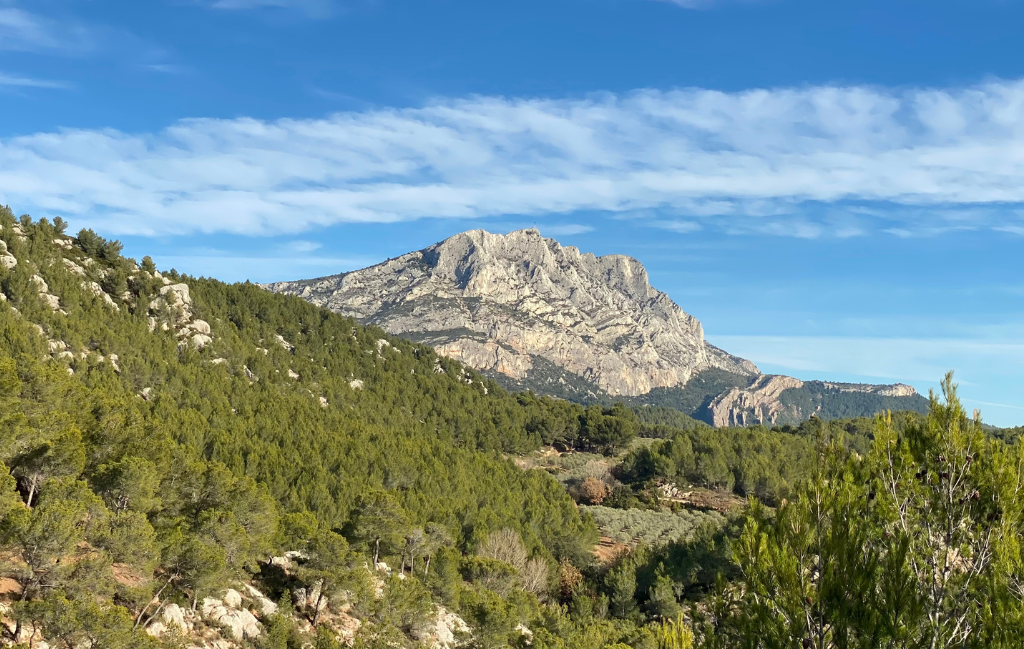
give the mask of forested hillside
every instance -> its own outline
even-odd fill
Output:
[[[1024,621],[1022,457],[1015,430],[989,435],[963,412],[947,379],[947,401],[932,400],[929,414],[714,429],[672,408],[583,405],[502,390],[497,384],[431,350],[315,306],[250,285],[186,277],[122,257],[120,245],[86,230],[69,237],[61,220],[33,222],[3,209],[0,219],[0,646],[112,649],[174,647],[285,649],[388,646],[682,649],[689,647],[1011,647]]]
[[[607,447],[635,433],[635,419],[625,411],[589,409],[527,395],[513,396],[427,348],[396,339],[296,299],[271,294],[255,286],[161,275],[147,258],[139,264],[120,256],[120,246],[84,230],[76,239],[64,235],[62,223],[16,221],[8,210],[1,215],[4,265],[0,273],[0,340],[5,406],[0,460],[6,464],[7,536],[16,557],[8,571],[26,603],[40,596],[71,597],[82,589],[75,574],[46,574],[27,558],[30,531],[36,540],[61,536],[46,524],[72,526],[38,560],[48,565],[82,552],[100,565],[88,578],[101,581],[124,615],[138,619],[145,597],[165,578],[194,608],[203,595],[256,567],[259,561],[288,548],[293,525],[278,526],[289,514],[311,513],[324,533],[345,528],[348,539],[358,546],[360,507],[385,507],[395,519],[380,554],[395,554],[406,531],[433,527],[455,547],[471,552],[491,533],[508,528],[521,537],[526,551],[548,563],[582,556],[595,538],[593,524],[581,517],[560,484],[541,473],[520,471],[501,453],[526,451],[554,441],[587,447]],[[179,550],[191,548],[211,562],[209,583],[193,583],[175,568]],[[128,595],[110,567],[131,559],[141,591]],[[16,617],[35,623],[42,613],[26,604]],[[130,535],[117,550],[104,544],[120,534]],[[97,529],[95,521],[127,529]]]

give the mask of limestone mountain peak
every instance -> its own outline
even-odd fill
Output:
[[[521,380],[541,366],[555,366],[615,396],[641,395],[654,388],[683,385],[696,373],[712,367],[751,377],[760,373],[752,363],[730,355],[705,342],[701,323],[652,286],[641,262],[624,255],[595,256],[542,236],[536,228],[500,234],[479,230],[463,232],[431,246],[362,270],[317,279],[266,285],[274,291],[299,295],[314,303],[379,326],[392,333],[432,344],[438,351],[484,371],[491,371]]]

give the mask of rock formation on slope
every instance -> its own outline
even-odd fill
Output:
[[[867,401],[855,415],[872,414],[872,410],[897,409],[923,409],[926,403],[913,387],[905,384],[877,385],[824,382],[805,382],[795,378],[781,375],[760,375],[747,387],[733,387],[713,398],[706,406],[706,417],[713,426],[745,426],[757,423],[795,423],[815,414],[831,418],[836,414],[824,409],[838,399],[849,402],[854,395],[861,395]],[[793,397],[802,391],[806,404]]]
[[[429,343],[441,353],[484,371],[493,371],[517,379],[525,379],[539,357],[589,381],[611,396],[643,395],[653,388],[682,385],[701,370],[716,368],[751,377],[759,373],[753,363],[727,354],[706,342],[701,324],[664,294],[650,286],[645,268],[636,260],[622,255],[595,256],[542,237],[535,228],[500,235],[478,230],[462,233],[435,245],[362,270],[314,280],[269,284],[272,291],[298,295],[314,303],[381,327],[392,333]]]
[[[500,235],[478,230],[461,233],[434,245],[369,268],[317,279],[265,284],[272,291],[299,296],[315,304],[378,326],[393,334],[432,345],[438,352],[501,379],[507,387],[528,387],[545,393],[597,399],[604,396],[632,398],[633,402],[672,405],[716,425],[795,422],[817,414],[856,412],[869,415],[881,407],[922,409],[925,402],[909,385],[881,386],[804,382],[791,377],[762,375],[752,362],[731,355],[706,342],[701,324],[648,282],[647,272],[637,260],[621,255],[596,256],[542,237],[535,228]],[[701,373],[716,378],[690,389],[691,379]]]

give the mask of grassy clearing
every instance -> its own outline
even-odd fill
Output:
[[[633,545],[641,543],[652,545],[689,538],[701,523],[707,520],[717,525],[725,524],[726,518],[717,512],[704,512],[689,510],[682,510],[678,512],[662,512],[638,509],[625,510],[599,506],[580,506],[581,510],[591,515],[603,536],[607,536],[615,542]]]

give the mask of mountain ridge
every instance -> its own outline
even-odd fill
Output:
[[[705,344],[701,323],[648,283],[646,270],[637,260],[621,255],[596,256],[542,237],[535,228],[498,236],[479,229],[465,232],[428,247],[358,271],[306,281],[266,284],[271,291],[300,295],[311,302],[401,335],[420,334],[441,353],[483,370],[491,370],[522,380],[532,368],[531,356],[541,356],[589,380],[612,396],[632,396],[685,382],[693,373],[713,366],[748,375],[759,373],[753,364]]]
[[[367,324],[376,324],[390,333],[431,345],[438,353],[474,367],[509,387],[589,401],[620,399],[644,403],[654,390],[684,390],[694,377],[706,371],[723,371],[735,377],[717,394],[701,403],[708,424],[728,425],[758,422],[785,423],[805,419],[822,408],[822,392],[876,395],[878,405],[896,399],[899,406],[922,411],[926,401],[909,385],[813,384],[789,377],[765,375],[752,363],[707,343],[701,323],[651,284],[641,262],[625,255],[598,256],[541,236],[535,227],[502,235],[474,229],[367,268],[313,279],[263,284],[268,290],[297,296]],[[811,390],[815,393],[794,406],[781,398],[787,390]],[[817,401],[817,410],[806,410]]]

